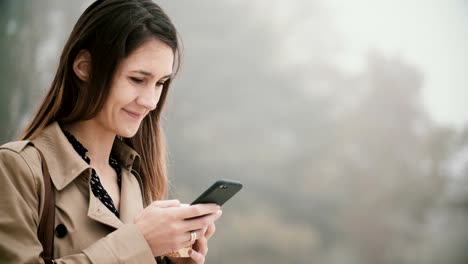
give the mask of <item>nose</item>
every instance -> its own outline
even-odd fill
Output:
[[[150,111],[155,109],[160,98],[162,91],[162,89],[158,89],[153,87],[150,88],[142,89],[142,91],[137,98],[136,103],[150,110]]]

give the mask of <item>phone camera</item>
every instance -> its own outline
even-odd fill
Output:
[[[227,189],[228,186],[226,185],[220,185],[219,188],[222,189]]]

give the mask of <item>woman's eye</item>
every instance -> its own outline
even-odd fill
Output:
[[[134,77],[130,77],[130,78],[133,82],[138,83],[138,84],[143,82],[143,79],[138,78]]]

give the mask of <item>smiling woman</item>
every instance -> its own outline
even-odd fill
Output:
[[[113,81],[111,90],[102,110],[96,116],[95,120],[102,127],[118,135],[129,138],[133,136],[138,130],[140,124],[145,116],[151,111],[155,110],[163,91],[163,86],[169,79],[172,73],[172,68],[174,57],[171,47],[157,39],[152,39],[144,43],[129,56],[121,62]],[[79,56],[76,61],[78,65],[80,62],[87,63],[88,59],[80,57],[91,57],[89,56]],[[86,81],[87,74],[83,74],[82,80]]]
[[[0,253],[3,263],[39,263],[41,258],[46,262],[87,263],[204,263],[207,252],[207,242],[214,232],[214,222],[222,215],[218,205],[210,204],[181,207],[178,200],[166,200],[167,182],[164,145],[160,117],[171,81],[176,74],[179,64],[179,43],[175,27],[159,6],[148,0],[98,0],[86,9],[77,22],[63,50],[58,68],[50,89],[37,113],[19,141],[11,142],[0,147],[0,192],[2,196],[0,204]],[[192,247],[189,258],[161,257],[183,247]]]

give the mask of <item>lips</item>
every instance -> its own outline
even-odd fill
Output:
[[[144,114],[142,113],[140,113],[124,109],[122,109],[123,111],[131,117],[135,119],[141,120],[140,119],[142,118]]]

